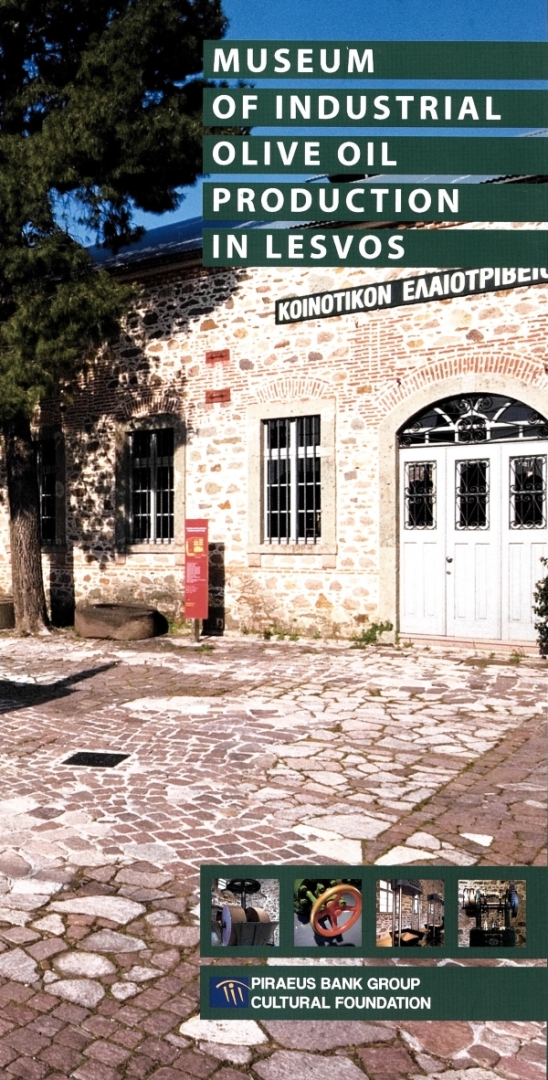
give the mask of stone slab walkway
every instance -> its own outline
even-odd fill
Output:
[[[384,648],[361,653],[339,644],[222,639],[204,650],[179,637],[126,645],[82,641],[66,632],[42,640],[0,639],[0,1075],[31,1080],[212,1077],[216,1080],[321,1080],[335,1069],[349,1080],[445,1076],[443,1080],[544,1080],[545,1027],[539,1024],[394,1023],[220,1025],[197,1021],[197,871],[201,862],[417,863],[461,865],[545,864],[545,663],[440,650]],[[114,769],[79,768],[62,763],[76,751],[117,752],[129,755]]]

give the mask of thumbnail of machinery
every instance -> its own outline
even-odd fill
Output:
[[[392,945],[396,947],[412,947],[421,945],[426,931],[421,930],[422,918],[422,903],[423,891],[420,881],[415,879],[391,879],[391,888],[393,893],[392,920]],[[409,925],[403,926],[403,896],[414,898],[414,902]]]
[[[423,893],[425,882],[415,879],[402,879],[398,878],[382,883],[390,890],[391,898],[388,908],[392,916],[392,929],[377,937],[377,947],[414,947],[439,946],[444,943],[444,897],[438,892]]]
[[[489,892],[475,886],[464,887],[462,905],[467,916],[475,919],[476,925],[469,930],[469,947],[511,947],[516,945],[516,931],[511,925],[511,920],[517,918],[519,902],[515,883],[511,881],[506,889],[503,882],[501,888]]]
[[[235,878],[227,881],[219,879],[216,884],[217,895],[228,893],[240,897],[240,905],[229,900],[221,905],[214,901],[212,911],[212,944],[224,946],[266,946],[273,945],[273,932],[278,926],[278,921],[273,921],[265,908],[248,903],[249,898],[260,892],[264,884],[260,880],[249,878]]]
[[[437,893],[428,893],[427,898],[426,933],[425,944],[432,946],[442,945],[444,941],[444,898]]]
[[[361,946],[361,922],[362,908],[361,879],[295,879],[294,884],[294,946],[318,946],[322,947]]]

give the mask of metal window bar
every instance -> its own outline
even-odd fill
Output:
[[[265,446],[265,542],[283,544],[316,544],[321,538],[321,437],[320,415],[290,419],[286,418],[264,421]]]
[[[40,510],[40,518],[41,540],[47,543],[55,543],[56,539],[56,445],[54,439],[47,439],[39,442],[37,449]]]
[[[291,487],[290,480],[291,458],[290,448],[291,430],[290,421],[286,419],[266,421],[266,464],[265,475],[266,489],[265,508],[266,512],[265,535],[268,541],[274,543],[289,543],[291,535],[291,516],[290,501]]]
[[[501,395],[467,395],[448,398],[427,408],[410,420],[400,432],[399,438],[400,446],[470,444],[486,442],[544,439],[548,437],[548,422],[545,417],[518,400]]]
[[[156,448],[156,473],[155,492],[156,498],[155,515],[156,519],[155,534],[156,541],[162,541],[167,542],[173,539],[174,531],[174,472],[173,461],[174,439],[172,429],[163,429],[155,433]]]
[[[546,524],[546,456],[536,456],[534,457],[521,457],[510,459],[510,529],[527,529],[544,528]]]
[[[174,527],[173,429],[162,429],[158,431],[143,430],[132,433],[130,442],[131,462],[131,540],[135,543],[149,543],[168,542],[173,539]]]
[[[456,463],[456,530],[489,530],[489,460],[467,460]]]
[[[405,529],[436,529],[436,462],[410,462],[405,464],[405,483],[404,494],[405,504],[404,525]]]
[[[297,448],[296,464],[297,468],[296,493],[297,504],[296,511],[297,526],[296,531],[298,543],[317,542],[321,537],[321,460],[319,456],[320,442],[320,416],[299,417],[296,422]]]

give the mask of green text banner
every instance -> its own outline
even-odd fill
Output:
[[[214,126],[247,125],[276,126],[301,126],[312,125],[345,127],[403,126],[540,128],[548,125],[548,92],[539,90],[447,90],[417,89],[371,90],[366,93],[361,90],[230,89],[204,90],[204,124]]]
[[[548,265],[548,231],[523,229],[494,230],[437,228],[395,230],[385,229],[320,230],[316,229],[219,229],[203,230],[203,265],[208,266],[338,266],[361,267],[365,266],[446,267],[523,267]]]
[[[204,46],[204,73],[206,78],[255,78],[259,75],[270,78],[321,78],[354,79],[373,76],[382,79],[477,79],[532,80],[548,78],[548,50],[545,42],[461,41],[428,41],[422,42],[402,41],[265,41],[234,40],[230,41],[205,41]]]
[[[291,221],[412,221],[416,220],[459,221],[544,221],[548,216],[548,184],[408,184],[386,183],[382,179],[371,183],[335,184],[305,183],[205,183],[203,190],[203,216],[206,221],[286,220]]]
[[[204,172],[212,174],[319,174],[394,173],[443,175],[452,173],[484,175],[493,174],[548,174],[548,137],[446,137],[442,136],[369,138],[350,135],[346,137],[333,136],[313,137],[284,137],[234,136],[230,137],[206,136],[204,140]]]
[[[342,1020],[393,1020],[397,1019],[430,1020],[507,1020],[520,1021],[545,1019],[548,978],[547,968],[509,968],[499,969],[475,967],[473,971],[465,968],[379,967],[243,966],[202,966],[200,1013],[202,1019],[241,1020],[245,1019]]]

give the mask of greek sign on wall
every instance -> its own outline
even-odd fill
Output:
[[[275,306],[275,324],[284,324],[407,305],[429,301],[517,288],[532,284],[540,284],[548,281],[548,268],[490,268],[449,271],[399,279],[386,282],[370,283],[347,289],[321,292],[278,300]]]

